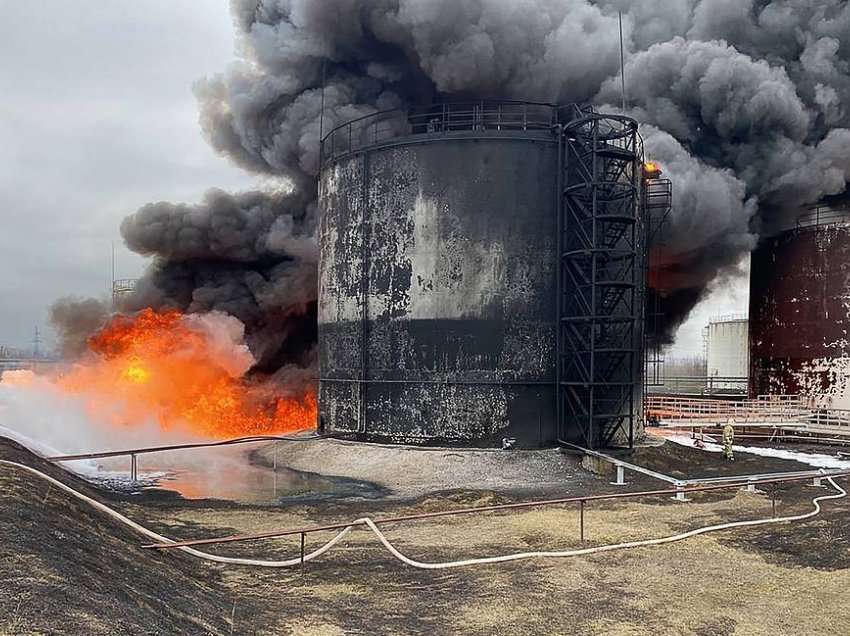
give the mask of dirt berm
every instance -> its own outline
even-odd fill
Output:
[[[166,555],[141,549],[141,537],[118,524],[109,522],[102,514],[30,474],[0,464],[0,634],[192,634],[228,633],[228,592],[218,583],[215,568],[179,554]],[[0,439],[0,458],[32,466],[58,479],[89,496],[114,506],[117,502],[108,499],[80,479],[36,457],[13,442]]]

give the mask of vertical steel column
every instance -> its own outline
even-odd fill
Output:
[[[277,442],[274,442],[273,467],[273,497],[277,498],[277,460],[278,446]]]
[[[645,353],[642,363],[643,383],[643,400],[647,398],[650,386],[663,386],[665,381],[663,377],[663,368],[664,362],[659,343],[659,319],[663,314],[660,296],[661,289],[649,289],[650,271],[650,251],[664,245],[663,228],[672,207],[673,186],[670,180],[658,178],[659,172],[644,172],[642,182],[641,211],[643,215],[644,229],[643,233],[644,247],[643,251],[644,287],[643,316],[641,323]]]
[[[583,545],[585,541],[585,524],[584,520],[585,516],[585,501],[583,498],[580,502],[580,540]]]
[[[555,201],[556,223],[556,257],[555,302],[556,312],[554,329],[556,341],[555,360],[555,382],[554,391],[556,422],[556,435],[560,438],[565,437],[562,430],[563,408],[561,390],[563,346],[562,335],[563,306],[562,277],[562,263],[564,248],[564,216],[563,212],[564,200],[564,126],[556,121],[553,126],[558,139],[557,160],[558,164],[557,169]]]
[[[616,465],[616,481],[610,483],[613,485],[626,485],[625,478],[625,468],[621,465]]]
[[[591,449],[597,446],[597,437],[595,433],[596,417],[595,385],[596,371],[597,293],[597,259],[598,253],[596,249],[598,242],[597,230],[598,210],[598,183],[599,175],[597,161],[598,156],[596,150],[599,144],[598,135],[599,129],[597,121],[591,128],[591,138],[592,150],[590,154],[591,162],[590,184],[591,210],[591,246],[589,251],[591,267],[590,302],[589,344],[589,389],[587,431],[588,439]]]

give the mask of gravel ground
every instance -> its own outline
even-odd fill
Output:
[[[391,446],[326,439],[310,443],[281,442],[269,445],[255,454],[255,460],[271,467],[273,455],[276,451],[278,465],[295,470],[373,484],[391,498],[407,498],[421,496],[430,492],[460,489],[479,490],[500,490],[531,493],[563,488],[567,483],[571,489],[577,489],[594,480],[582,469],[578,456],[555,449],[535,450],[480,450]]]

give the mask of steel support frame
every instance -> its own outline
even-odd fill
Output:
[[[589,109],[575,109],[575,117],[563,127],[563,175],[557,237],[559,261],[558,318],[558,385],[559,439],[579,443],[591,449],[626,444],[633,447],[637,410],[636,390],[640,390],[642,366],[642,296],[645,254],[641,190],[643,154],[636,121],[624,116],[598,114]]]
[[[644,215],[645,255],[644,263],[645,271],[645,314],[641,323],[644,329],[645,356],[643,373],[644,379],[644,401],[649,391],[649,387],[664,387],[664,362],[660,342],[660,323],[664,314],[659,289],[649,289],[649,282],[652,278],[649,254],[652,250],[664,246],[663,227],[672,208],[672,198],[673,194],[672,183],[669,179],[647,178],[643,180],[642,197],[642,206]]]

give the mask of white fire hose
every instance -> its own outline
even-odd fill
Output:
[[[435,563],[417,561],[408,557],[395,548],[369,517],[357,519],[318,549],[301,557],[280,561],[264,560],[219,556],[184,546],[176,548],[187,554],[206,560],[224,564],[279,568],[291,567],[318,558],[337,544],[357,525],[367,525],[391,555],[405,564],[422,569],[441,569],[495,563],[534,558],[564,558],[638,547],[660,545],[675,542],[706,533],[735,528],[800,521],[816,516],[821,512],[820,501],[844,498],[848,493],[829,476],[827,480],[837,490],[836,494],[815,497],[812,501],[814,509],[809,512],[798,515],[726,523],[703,527],[686,532],[660,538],[626,542],[601,546],[563,551],[540,551],[515,553],[506,555]],[[77,491],[56,479],[34,468],[15,462],[0,459],[0,464],[26,471],[55,486],[150,539],[160,543],[176,543],[173,539],[163,536],[137,523],[109,507]]]

